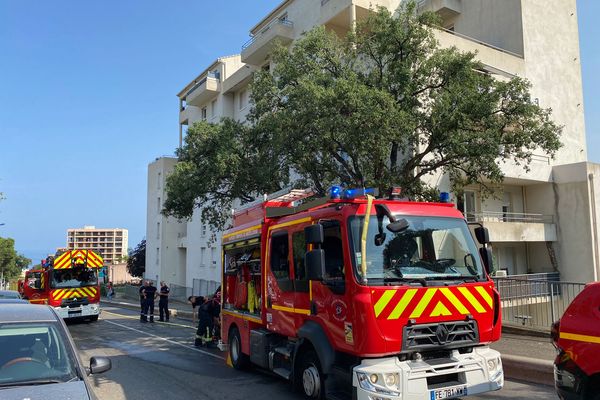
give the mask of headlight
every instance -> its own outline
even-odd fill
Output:
[[[361,388],[369,392],[391,396],[400,396],[399,389],[399,375],[395,373],[378,374],[374,373],[369,374],[362,372],[357,372],[358,382]],[[378,381],[381,384],[377,384]]]
[[[488,366],[488,370],[491,372],[495,370],[497,368],[497,364],[495,359],[489,359],[487,362]]]
[[[398,385],[399,381],[399,375],[396,373],[387,373],[385,374],[384,375],[384,381],[387,387],[394,387]]]

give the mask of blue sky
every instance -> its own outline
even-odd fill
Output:
[[[178,143],[178,101],[175,94],[219,56],[239,53],[251,27],[278,4],[281,0],[230,0],[213,3],[195,0],[180,0],[173,2],[141,0],[67,1],[0,0],[0,190],[6,197],[0,204],[0,237],[15,237],[17,250],[36,261],[66,243],[66,228],[94,225],[101,228],[129,228],[129,246],[134,247],[145,236],[147,165],[158,156],[172,154]],[[589,155],[591,161],[600,162],[600,101],[597,96],[600,86],[600,25],[595,20],[600,13],[600,2],[596,0],[579,0],[578,5]]]

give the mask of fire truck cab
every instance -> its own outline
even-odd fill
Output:
[[[489,348],[488,344],[500,338],[501,325],[499,296],[486,272],[491,264],[491,251],[484,246],[488,241],[487,231],[478,227],[477,236],[484,248],[478,249],[463,215],[451,204],[414,202],[365,196],[365,190],[342,190],[338,188],[331,191],[331,197],[296,204],[313,193],[306,191],[295,191],[241,210],[234,215],[234,227],[223,234],[222,349],[228,349],[228,359],[236,369],[252,364],[268,370],[290,381],[309,398],[402,399],[436,399],[460,397],[500,389],[503,385],[503,372],[499,353]]]
[[[86,318],[96,322],[100,313],[100,291],[98,275],[98,269],[103,266],[103,258],[91,250],[74,250],[60,253],[55,257],[49,257],[42,262],[42,270],[28,271],[24,283],[24,292],[31,303],[40,304],[47,304],[53,307],[60,316],[65,319],[74,318]]]

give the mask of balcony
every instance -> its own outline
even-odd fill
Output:
[[[220,75],[215,72],[210,72],[198,82],[186,93],[185,98],[187,105],[200,106],[218,95],[221,89]]]
[[[250,65],[261,66],[275,47],[277,43],[284,45],[290,44],[294,40],[293,31],[293,22],[281,19],[276,19],[270,23],[243,45],[241,55],[241,61]]]
[[[230,76],[223,83],[223,94],[233,93],[238,91],[245,86],[252,80],[252,76],[254,71],[250,66],[243,66]]]
[[[525,76],[525,62],[521,55],[503,49],[456,32],[441,28],[435,31],[436,38],[442,48],[448,48],[453,46],[464,52],[468,51],[476,53],[475,58],[485,65],[486,72],[509,78],[513,76]]]
[[[442,18],[442,19],[447,20],[456,16],[461,13],[462,7],[461,0],[418,0],[418,7],[419,11],[430,11],[438,13]]]
[[[552,242],[557,241],[557,230],[552,216],[539,214],[525,213],[516,213],[494,212],[486,211],[481,213],[467,213],[466,216],[468,222],[478,222],[488,229],[491,242]]]

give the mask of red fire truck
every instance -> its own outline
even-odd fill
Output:
[[[18,289],[23,298],[34,304],[47,304],[47,292],[42,288],[44,285],[44,269],[26,270],[25,277],[23,280],[19,280]]]
[[[478,250],[464,217],[452,204],[411,202],[395,198],[376,199],[361,190],[332,188],[330,197],[297,203],[312,194],[308,191],[296,191],[254,205],[234,214],[233,228],[223,234],[222,350],[228,350],[228,362],[237,369],[253,364],[287,379],[308,398],[401,399],[445,399],[497,390],[503,386],[503,373],[500,354],[489,347],[490,343],[499,340],[501,332],[500,298],[488,274],[491,267],[491,252],[487,230],[481,226],[473,230],[482,247]]]
[[[63,319],[74,318],[88,318],[94,322],[98,319],[100,312],[100,290],[97,270],[103,266],[103,258],[92,250],[72,250],[59,254],[55,257],[49,257],[43,261],[41,270],[28,271],[23,286],[23,296],[32,303],[47,304],[53,307]]]

